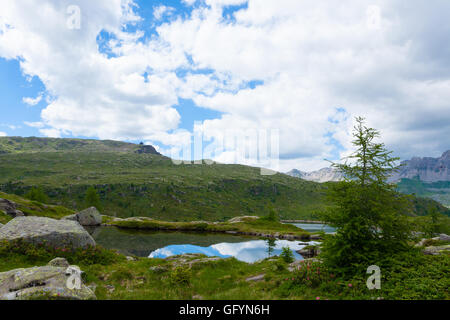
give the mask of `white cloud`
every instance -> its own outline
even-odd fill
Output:
[[[3,132],[0,132],[0,137],[4,137],[7,136],[7,133]]]
[[[80,30],[65,29],[65,8],[70,2],[50,0],[35,2],[6,0],[0,3],[0,56],[10,59],[21,58],[21,66],[25,75],[39,77],[46,86],[47,107],[42,111],[41,132],[46,135],[71,135],[118,139],[136,139],[163,143],[168,147],[160,149],[167,153],[179,150],[189,135],[186,131],[177,131],[181,119],[175,107],[179,98],[191,99],[199,106],[223,112],[221,118],[204,121],[204,129],[212,136],[218,136],[228,129],[280,129],[281,168],[286,171],[294,167],[304,170],[317,169],[325,165],[324,159],[346,154],[350,148],[352,117],[359,115],[366,116],[370,125],[380,129],[388,146],[402,157],[439,155],[449,147],[450,125],[450,62],[448,58],[450,23],[446,16],[450,9],[450,2],[440,1],[432,7],[418,0],[411,0],[407,5],[398,0],[375,0],[369,4],[354,0],[339,3],[286,0],[249,0],[247,7],[234,12],[232,21],[223,17],[223,7],[247,3],[242,0],[199,1],[183,0],[185,4],[194,6],[191,16],[179,15],[169,7],[157,7],[154,18],[161,19],[169,12],[172,18],[156,28],[157,37],[142,41],[142,32],[128,33],[121,28],[124,24],[137,22],[142,18],[133,13],[134,3],[127,0],[78,0],[83,16]],[[113,57],[98,52],[97,37],[102,30],[114,35],[108,45]],[[233,151],[228,151],[220,159],[233,159]],[[187,71],[184,76],[177,73],[180,68]],[[343,149],[336,150],[336,143],[340,143]],[[247,84],[257,81],[255,88]]]
[[[38,104],[42,99],[42,95],[41,94],[36,97],[37,98],[25,97],[23,98],[23,102],[28,105],[30,106],[34,106]]]
[[[35,128],[44,128],[45,126],[46,125],[42,122],[26,122],[25,120],[24,124],[30,127]]]
[[[160,6],[154,8],[154,9],[153,13],[155,20],[160,20],[165,16],[170,15],[176,10],[172,7],[169,7],[164,5],[160,5]]]

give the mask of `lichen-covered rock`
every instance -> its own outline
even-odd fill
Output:
[[[95,246],[95,241],[83,227],[77,222],[66,220],[58,220],[41,217],[31,217],[17,217],[9,222],[0,229],[0,240],[12,241],[21,240],[35,244],[46,244],[56,248],[63,248],[67,247],[74,248],[85,248],[89,246]]]
[[[446,234],[440,234],[439,239],[439,240],[444,241],[450,241],[450,236]]]
[[[101,225],[102,221],[102,217],[98,210],[94,207],[89,208],[79,212],[76,214],[64,217],[63,220],[70,220],[79,222],[82,226],[97,226]]]
[[[442,246],[432,246],[426,247],[423,251],[424,254],[429,255],[439,255],[444,252],[450,250],[450,245],[446,245]]]
[[[63,267],[47,266],[42,267],[35,267],[24,269],[17,269],[6,272],[0,273],[0,300],[22,300],[45,299],[60,299],[83,300],[91,300],[96,299],[95,293],[83,284],[81,278],[78,286],[69,286],[70,279],[73,275],[66,272],[67,268]]]
[[[59,267],[68,268],[70,266],[68,262],[65,258],[56,258],[52,260],[47,264],[50,266]]]

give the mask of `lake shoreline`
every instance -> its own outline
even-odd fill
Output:
[[[254,220],[246,220],[235,223],[217,222],[213,223],[209,222],[169,222],[159,221],[147,218],[142,218],[120,219],[109,217],[103,221],[103,226],[112,226],[123,229],[166,231],[197,232],[218,233],[234,235],[251,236],[276,239],[291,240],[318,240],[322,237],[317,233],[311,233],[297,227],[284,224],[280,222],[271,222],[260,219]]]

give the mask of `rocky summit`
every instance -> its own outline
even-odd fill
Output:
[[[46,244],[56,248],[63,248],[67,247],[76,248],[84,248],[90,246],[95,246],[95,241],[83,227],[78,222],[67,220],[57,220],[48,218],[31,216],[29,217],[18,217],[12,220],[2,227],[0,231],[0,240],[12,241],[21,240],[35,244]]]

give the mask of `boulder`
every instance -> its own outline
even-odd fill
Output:
[[[64,220],[56,220],[48,218],[30,216],[28,217],[18,217],[12,220],[0,229],[0,240],[5,240],[10,241],[21,240],[35,244],[46,244],[58,248],[63,248],[67,247],[76,248],[85,248],[89,246],[95,246],[96,244],[94,240],[84,228],[78,223],[74,221]]]
[[[49,266],[60,267],[68,268],[70,266],[68,262],[65,258],[56,258],[52,260],[48,263]]]
[[[450,241],[450,236],[446,234],[440,234],[439,239],[439,240],[444,241]]]
[[[18,208],[18,205],[14,202],[6,199],[0,198],[0,211],[2,211],[6,214],[14,218],[16,217],[23,216],[24,216],[24,213],[16,208]]]
[[[101,225],[102,221],[102,217],[98,210],[94,207],[89,208],[79,212],[76,214],[64,217],[63,220],[67,220],[76,221],[83,226],[97,226]]]
[[[316,256],[320,254],[320,248],[316,246],[308,246],[304,248],[296,251],[296,252],[305,258],[311,258]]]
[[[426,247],[423,251],[424,254],[427,255],[439,255],[445,251],[449,251],[450,249],[450,245],[445,245],[443,246],[434,246]]]
[[[75,275],[68,272],[69,268],[64,267],[48,266],[35,267],[24,269],[22,268],[0,273],[0,300],[27,300],[42,299],[87,300],[95,300],[96,296],[92,291],[82,283],[81,275],[78,279],[80,281],[73,286],[70,285],[71,281],[67,281]],[[76,270],[80,269],[74,265],[70,267]]]

